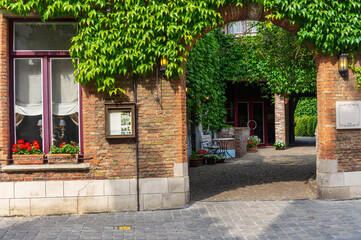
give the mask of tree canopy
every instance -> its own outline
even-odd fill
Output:
[[[166,73],[167,77],[174,78],[184,73],[184,66],[188,54],[186,46],[193,44],[197,37],[203,34],[208,29],[212,29],[223,24],[220,9],[224,6],[231,4],[242,4],[247,1],[239,0],[103,0],[2,0],[0,4],[0,8],[8,10],[15,14],[26,16],[34,12],[40,15],[43,21],[64,16],[73,16],[79,23],[79,32],[73,39],[73,45],[69,51],[77,68],[76,80],[83,85],[94,81],[99,91],[104,91],[110,94],[117,94],[123,90],[116,85],[116,78],[131,74],[145,74],[152,71],[161,57],[167,58],[169,63]],[[343,51],[360,51],[361,32],[361,25],[360,16],[361,4],[360,0],[316,0],[312,1],[300,0],[252,0],[264,5],[270,19],[289,19],[291,23],[297,24],[298,28],[297,36],[300,42],[308,42],[314,45],[316,50],[328,54],[333,54]]]

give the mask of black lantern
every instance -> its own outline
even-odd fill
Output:
[[[339,60],[339,64],[338,66],[340,75],[343,77],[347,77],[348,75],[348,60],[347,55],[346,53],[342,53],[341,55],[340,53]]]
[[[165,75],[165,72],[167,68],[168,64],[168,60],[164,58],[161,58],[160,63],[160,71],[163,76]]]
[[[106,5],[106,12],[108,13],[112,12],[110,11],[112,10],[110,5]]]

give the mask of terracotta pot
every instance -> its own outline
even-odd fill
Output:
[[[44,158],[43,154],[31,154],[27,155],[14,155],[12,156],[13,160],[13,163],[16,165],[24,165],[39,164],[43,164],[43,158]]]
[[[49,164],[77,164],[78,162],[78,160],[77,155],[67,154],[47,154],[48,165]]]
[[[250,147],[247,147],[247,152],[252,153],[258,152],[257,151],[257,145],[254,145]]]

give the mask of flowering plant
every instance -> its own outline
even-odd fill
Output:
[[[59,145],[59,147],[58,147],[54,145],[53,144],[50,148],[50,150],[49,154],[66,154],[66,153],[74,155],[79,153],[79,146],[74,142],[68,143],[68,144],[64,142]]]
[[[196,153],[205,155],[209,154],[209,152],[205,150],[200,150]]]
[[[259,144],[260,144],[260,140],[258,136],[250,136],[248,139],[247,143],[247,147],[250,147],[255,146]]]
[[[21,155],[38,154],[42,154],[42,150],[40,148],[39,142],[35,140],[31,143],[27,142],[24,141],[26,140],[19,139],[17,143],[13,145],[12,150],[14,155]]]
[[[276,141],[274,144],[274,146],[278,149],[285,149],[286,146],[284,142],[280,141]]]

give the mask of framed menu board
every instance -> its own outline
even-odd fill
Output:
[[[105,104],[105,130],[106,138],[112,138],[110,139],[119,138],[135,138],[135,104]]]

